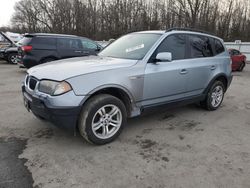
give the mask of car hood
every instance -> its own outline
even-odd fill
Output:
[[[36,66],[32,68],[27,71],[29,75],[33,76],[40,80],[43,79],[48,79],[60,81],[65,80],[69,78],[77,76],[96,72],[128,67],[132,66],[137,63],[138,60],[134,60],[122,59],[106,57],[94,56],[89,56],[87,57],[73,58],[62,60],[52,62]]]

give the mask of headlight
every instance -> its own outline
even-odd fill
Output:
[[[41,92],[48,94],[52,96],[60,95],[72,90],[72,88],[69,83],[65,82],[66,81],[60,82],[53,81],[47,80],[42,80],[39,84],[38,90]]]

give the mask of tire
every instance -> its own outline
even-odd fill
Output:
[[[103,145],[111,142],[115,140],[119,136],[127,121],[127,114],[125,106],[122,101],[115,97],[110,95],[105,94],[101,94],[91,98],[83,107],[79,118],[78,125],[79,131],[82,137],[86,139],[90,143],[98,145]],[[112,111],[114,115],[110,115],[111,114]],[[93,128],[96,127],[96,129]]]
[[[11,53],[9,54],[7,60],[8,58],[8,63],[13,64],[17,64],[17,53]]]
[[[209,92],[208,92],[205,100],[201,102],[201,106],[209,111],[214,111],[218,109],[222,103],[224,98],[225,91],[225,87],[223,83],[224,82],[219,81],[215,81],[211,87],[210,86]]]
[[[238,71],[242,72],[246,64],[244,63],[246,62],[242,62],[238,70]]]

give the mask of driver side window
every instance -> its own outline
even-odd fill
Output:
[[[97,50],[98,49],[97,45],[90,41],[82,39],[81,42],[82,40],[82,44],[83,48],[91,50]]]
[[[167,52],[173,53],[172,54],[172,60],[178,60],[185,59],[186,53],[186,35],[180,34],[174,34],[176,35],[171,35],[169,36],[165,39],[163,41],[158,47],[155,52],[153,56],[155,58],[158,53]]]

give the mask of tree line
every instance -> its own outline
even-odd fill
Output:
[[[233,41],[237,39],[244,41],[250,41],[250,0],[21,0],[15,4],[15,12],[12,18],[11,31],[24,33],[29,32],[43,32],[58,33],[73,34],[81,36],[85,36],[97,40],[107,40],[111,38],[116,38],[124,34],[135,31],[146,30],[164,30],[173,27],[184,27],[200,29],[214,34],[222,38],[226,41]]]

